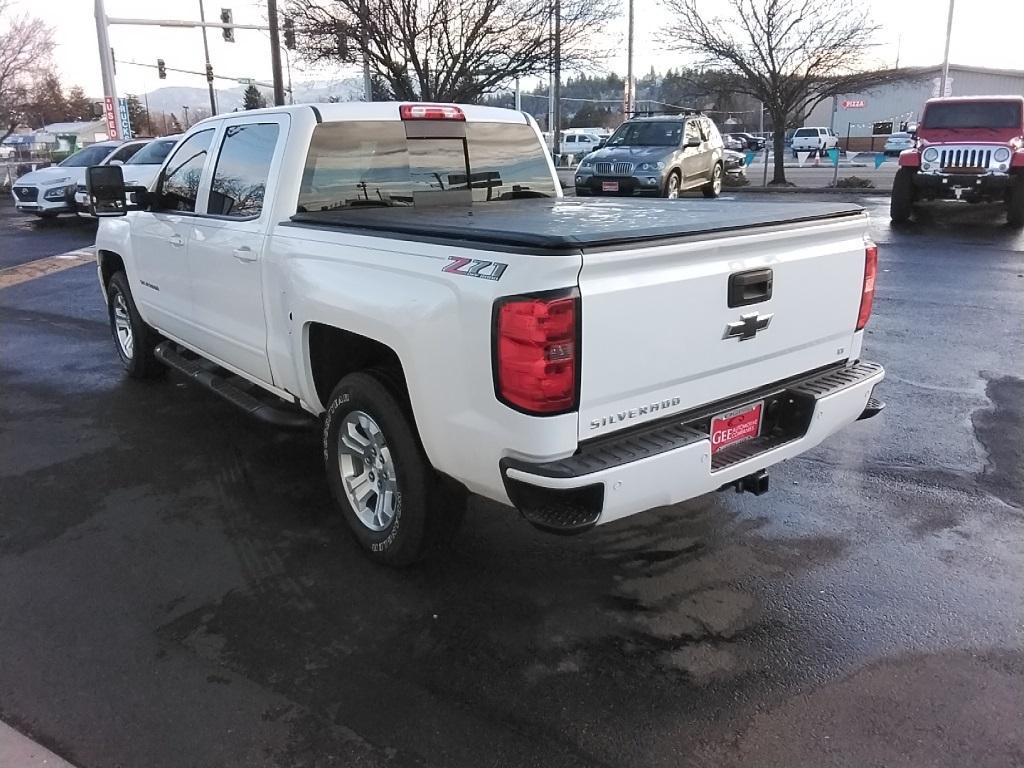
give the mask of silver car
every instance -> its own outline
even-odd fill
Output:
[[[705,197],[713,198],[720,194],[724,172],[722,139],[715,124],[706,115],[695,114],[634,118],[622,124],[608,140],[604,147],[586,156],[578,167],[575,176],[576,195],[628,195],[644,193],[676,198],[683,191],[700,189]]]

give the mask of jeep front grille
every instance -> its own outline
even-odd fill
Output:
[[[631,174],[634,167],[632,163],[626,162],[597,162],[596,167],[597,173],[603,175],[616,175],[625,176]]]
[[[944,170],[982,169],[987,171],[991,162],[992,149],[977,147],[961,147],[940,150],[939,166]]]

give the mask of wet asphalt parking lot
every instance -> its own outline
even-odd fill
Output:
[[[120,374],[93,268],[79,266],[0,289],[0,718],[81,768],[216,766],[722,766],[995,767],[1024,766],[1024,234],[1007,229],[998,210],[939,207],[913,227],[889,229],[886,198],[862,198],[871,212],[882,272],[864,355],[886,365],[885,411],[772,472],[772,492],[760,498],[718,493],[564,539],[535,532],[510,509],[476,499],[448,558],[400,572],[365,561],[330,504],[315,435],[274,432],[175,376],[150,385],[129,381]],[[94,234],[88,223],[33,224],[0,205],[0,268],[87,245]]]

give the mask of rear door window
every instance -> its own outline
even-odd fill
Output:
[[[271,164],[278,139],[279,127],[277,123],[253,123],[226,127],[211,184],[207,214],[237,218],[250,218],[260,216]]]
[[[685,128],[685,137],[687,142],[694,138],[699,141],[703,140],[699,126],[699,122],[696,120],[687,120]]]
[[[530,125],[501,123],[466,123],[466,138],[446,137],[406,138],[405,124],[398,121],[358,121],[354,122],[323,123],[315,128],[304,168],[297,207],[299,213],[327,212],[365,206],[402,206],[446,203],[463,204],[471,202],[486,203],[533,196],[555,196],[555,189],[545,152]]]
[[[192,135],[178,146],[165,168],[158,191],[161,195],[162,209],[194,213],[203,170],[214,134],[214,129],[210,128]]]

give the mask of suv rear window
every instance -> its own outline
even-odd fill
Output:
[[[921,123],[922,127],[936,129],[977,128],[992,128],[999,129],[1020,127],[1022,123],[1021,106],[1020,102],[998,101],[990,102],[951,102],[928,104]]]
[[[801,128],[796,131],[795,137],[818,137],[819,134],[819,130],[815,128]]]
[[[299,213],[326,211],[369,206],[409,206],[415,203],[468,202],[467,176],[473,203],[495,202],[526,197],[555,196],[554,184],[545,153],[530,125],[472,122],[466,123],[466,138],[406,138],[405,123],[394,121],[327,122],[315,128],[305,163],[297,207]]]

